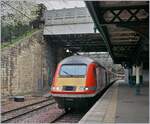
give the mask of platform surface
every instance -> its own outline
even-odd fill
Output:
[[[123,80],[119,80],[111,86],[105,93],[95,104],[80,121],[79,123],[95,123],[93,124],[102,123],[148,123],[149,121],[149,88],[148,84],[144,84],[141,88],[141,93],[140,95],[136,95],[136,92],[135,87],[129,87],[129,85]]]

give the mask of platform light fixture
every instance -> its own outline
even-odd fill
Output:
[[[68,49],[66,49],[66,52],[69,53],[71,51]]]

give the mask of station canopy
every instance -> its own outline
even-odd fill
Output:
[[[106,47],[110,54],[115,64],[116,63],[123,63],[127,65],[131,65],[143,62],[143,65],[147,67],[149,64],[149,2],[147,1],[86,1],[86,4],[89,11],[95,23],[97,28],[99,31],[101,36],[105,43]]]

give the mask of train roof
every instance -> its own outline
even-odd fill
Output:
[[[95,60],[92,59],[92,58],[84,56],[78,55],[75,55],[68,57],[64,59],[59,63],[62,64],[87,64],[87,65],[91,63],[95,63],[105,69],[105,67],[104,67],[99,63]]]
[[[89,64],[93,62],[94,62],[96,61],[88,57],[79,55],[73,55],[75,56],[71,56],[64,59],[59,63],[62,64]]]

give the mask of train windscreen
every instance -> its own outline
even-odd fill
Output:
[[[60,76],[74,77],[75,75],[75,77],[78,76],[85,76],[86,72],[86,70],[87,66],[85,65],[62,65],[61,69],[60,70]]]

